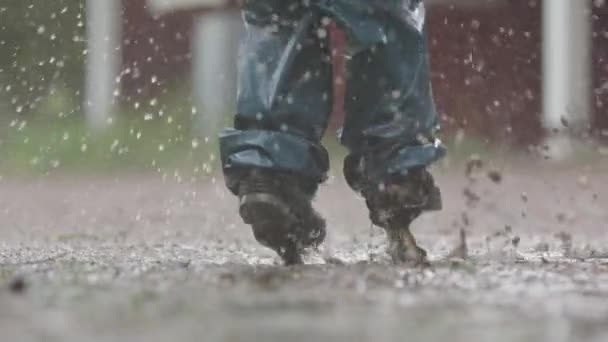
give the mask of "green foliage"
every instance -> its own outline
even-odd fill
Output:
[[[189,130],[186,122],[173,121],[169,125],[165,119],[147,121],[142,119],[116,119],[107,130],[96,134],[89,131],[84,121],[80,118],[68,118],[61,120],[40,120],[24,121],[14,120],[0,130],[0,175],[22,177],[62,173],[82,172],[96,174],[118,171],[141,171],[169,173],[176,169],[185,176],[202,177],[209,175],[215,168],[217,161],[215,139],[196,138]]]
[[[85,33],[85,0],[4,0],[0,5],[0,100],[9,109],[0,114],[6,116],[6,112],[29,113],[38,108],[43,101],[47,101],[47,97],[58,89],[70,92],[72,98],[80,99],[83,80],[84,59],[86,54]],[[73,103],[80,103],[79,99]]]
[[[92,132],[81,115],[66,115],[65,108],[70,107],[70,100],[65,93],[57,92],[38,108],[36,114],[30,117],[18,116],[0,116],[0,177],[23,177],[62,173],[80,173],[95,174],[130,171],[141,172],[158,172],[173,177],[176,173],[185,178],[205,178],[217,169],[217,136],[203,137],[194,123],[198,120],[198,116],[187,96],[189,89],[181,89],[153,100],[154,106],[143,104],[136,109],[132,106],[122,108],[103,131]]]

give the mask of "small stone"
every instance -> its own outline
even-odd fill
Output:
[[[20,294],[24,293],[27,288],[27,283],[26,283],[24,278],[19,276],[11,280],[10,284],[9,285],[9,289],[12,293],[16,294]]]
[[[225,285],[233,285],[236,281],[236,276],[232,273],[223,273],[225,274],[221,274],[219,278],[220,282]]]
[[[336,265],[340,266],[345,265],[344,261],[336,257],[326,257],[325,260],[326,263],[330,265]]]

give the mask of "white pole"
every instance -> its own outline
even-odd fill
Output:
[[[116,78],[120,67],[120,27],[121,23],[120,0],[87,0],[87,34],[88,48],[86,65],[85,114],[89,125],[93,130],[98,130],[106,126],[113,113],[112,112],[115,102],[114,91],[117,86]]]
[[[549,135],[547,142],[550,154],[557,158],[564,157],[569,153],[570,145],[570,140],[566,133],[553,133],[558,130],[562,132],[566,129],[565,124],[571,129],[578,130],[584,129],[589,122],[591,106],[591,77],[590,73],[591,63],[591,30],[589,13],[590,9],[588,1],[568,0],[544,0],[543,5],[543,101],[543,124]]]
[[[592,117],[592,91],[593,87],[592,82],[592,30],[591,1],[568,1],[571,8],[571,22],[572,28],[570,38],[570,92],[571,96],[570,105],[569,118],[578,130],[586,130]]]
[[[216,11],[200,16],[196,21],[193,50],[194,94],[197,100],[199,117],[197,124],[205,136],[215,136],[223,123],[225,117],[234,115],[236,98],[236,70],[238,58],[238,39],[241,28],[240,18],[237,11],[225,10],[227,11]]]

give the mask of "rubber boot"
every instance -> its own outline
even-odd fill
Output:
[[[424,169],[414,169],[404,176],[395,177],[386,183],[371,185],[363,192],[370,212],[370,218],[374,224],[381,227],[386,231],[388,242],[387,252],[395,263],[412,263],[416,265],[428,265],[427,252],[418,245],[410,229],[411,224],[423,211],[440,210],[442,206],[440,191],[434,184],[432,176]]]
[[[302,264],[302,254],[305,248],[318,246],[322,243],[326,235],[325,222],[311,205],[312,198],[305,195],[298,184],[296,177],[283,175],[279,175],[268,172],[253,171],[241,181],[239,188],[240,207],[239,212],[245,223],[251,225],[255,239],[263,245],[272,249],[280,256],[286,265]]]

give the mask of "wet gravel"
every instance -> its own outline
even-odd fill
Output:
[[[391,265],[383,252],[384,242],[382,232],[369,226],[363,202],[350,192],[340,177],[332,178],[320,193],[317,205],[328,218],[330,230],[326,247],[307,256],[308,265],[289,268],[281,267],[273,254],[258,246],[235,215],[236,201],[224,191],[220,180],[190,183],[153,176],[100,178],[51,177],[34,180],[1,180],[0,187],[0,335],[2,341],[312,341],[406,341],[608,341],[608,211],[601,198],[608,195],[608,175],[604,164],[561,168],[544,164],[485,170],[481,162],[466,173],[438,170],[438,179],[444,193],[445,211],[420,218],[414,229],[422,245],[429,250],[433,266],[425,269]]]

